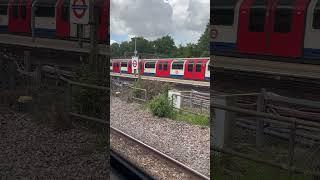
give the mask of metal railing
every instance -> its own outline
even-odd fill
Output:
[[[314,108],[320,108],[319,102],[286,97],[277,95],[264,90],[260,93],[246,94],[242,96],[257,96],[256,110],[237,107],[236,99],[240,95],[224,96],[216,96],[212,99],[215,103],[211,103],[211,107],[214,111],[215,116],[212,116],[211,149],[214,153],[214,158],[222,160],[216,164],[216,168],[229,166],[233,163],[237,164],[243,168],[248,168],[248,164],[257,163],[262,166],[255,165],[257,172],[262,172],[270,167],[280,170],[284,170],[287,174],[284,179],[293,179],[296,177],[306,176],[316,178],[320,178],[320,160],[318,154],[320,151],[320,121],[313,121],[297,118],[293,116],[289,117],[279,114],[267,112],[268,103],[271,101],[311,107]],[[306,138],[310,140],[306,144]],[[257,173],[254,177],[260,177]],[[250,172],[246,171],[243,176]],[[220,175],[219,178],[224,179]],[[267,175],[264,176],[268,179]]]

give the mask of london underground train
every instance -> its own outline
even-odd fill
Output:
[[[212,34],[211,45],[211,52],[219,54],[246,54],[250,55],[282,57],[290,59],[305,60],[320,60],[320,0],[227,0],[215,0],[211,6],[211,30]]]
[[[0,32],[4,33],[31,36],[31,27],[32,9],[34,9],[35,28],[34,31],[36,37],[54,38],[61,39],[70,39],[78,37],[79,31],[78,26],[75,24],[70,22],[70,2],[78,0],[0,0]],[[97,38],[100,42],[104,42],[108,41],[109,25],[110,0],[96,0],[94,6],[94,12],[97,19]],[[84,25],[84,37],[85,39],[90,37],[89,25]]]
[[[210,72],[209,68],[210,58],[206,57],[204,58],[183,58],[161,59],[141,59],[139,62],[140,75],[150,76],[172,78],[183,79],[187,80],[191,80],[210,81]],[[110,71],[114,73],[134,74],[132,60],[130,59],[111,59],[110,67]]]

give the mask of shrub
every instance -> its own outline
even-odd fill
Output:
[[[173,116],[174,112],[172,104],[168,98],[167,95],[167,93],[163,93],[153,98],[149,104],[149,107],[153,115],[160,117],[169,117],[169,118]]]

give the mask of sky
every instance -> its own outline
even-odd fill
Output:
[[[184,45],[188,43],[196,43],[205,29],[206,25],[209,21],[210,15],[210,0],[111,0],[110,15],[110,43],[127,41],[136,36],[141,36],[149,40],[153,40],[166,35],[170,35],[174,40],[176,45],[182,44]]]

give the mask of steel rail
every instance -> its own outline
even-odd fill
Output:
[[[152,147],[125,133],[111,126],[110,125],[110,129],[120,134],[133,141],[157,154],[163,158],[170,161],[171,162],[175,164],[196,176],[200,178],[200,179],[204,179],[209,180],[210,178],[200,173],[186,165],[167,155]]]

